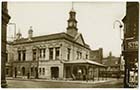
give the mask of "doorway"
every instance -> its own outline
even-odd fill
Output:
[[[25,76],[25,67],[22,67],[22,75]]]
[[[17,68],[15,66],[15,79],[17,76]]]
[[[57,67],[51,67],[51,78],[53,79],[57,79],[59,76],[59,68]]]

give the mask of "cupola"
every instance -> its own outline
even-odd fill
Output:
[[[78,31],[77,26],[76,13],[73,7],[72,8],[69,13],[68,25],[67,30],[67,34],[68,34],[73,37],[75,37],[76,36]]]

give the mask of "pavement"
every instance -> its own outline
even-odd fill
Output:
[[[14,78],[7,78],[8,88],[123,88],[123,80],[121,79],[118,80],[114,78],[109,78],[106,80],[105,78],[103,81],[103,79],[92,81],[79,81],[81,80],[77,81],[67,80],[68,81],[64,80],[55,80],[39,79],[30,79]]]
[[[14,80],[27,81],[37,81],[41,82],[45,81],[54,82],[65,82],[78,83],[103,83],[112,81],[116,81],[116,78],[110,78],[104,79],[106,78],[102,79],[100,77],[99,81],[98,79],[95,79],[94,81],[92,80],[87,80],[89,81],[84,80],[86,81],[80,80],[53,80],[49,79],[51,80],[45,79],[41,79],[43,78],[37,79],[32,79],[22,78],[18,78],[8,77],[5,79],[10,80]]]

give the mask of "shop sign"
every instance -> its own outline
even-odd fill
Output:
[[[138,41],[128,41],[127,44],[127,49],[138,49]]]

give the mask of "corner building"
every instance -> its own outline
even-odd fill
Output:
[[[89,60],[90,49],[88,45],[84,42],[84,39],[81,33],[78,32],[77,25],[76,16],[76,12],[72,9],[69,13],[68,25],[67,30],[66,32],[52,34],[48,35],[40,36],[33,37],[33,30],[31,26],[28,32],[28,38],[22,38],[20,33],[21,32],[17,33],[16,41],[15,39],[12,43],[14,53],[13,70],[13,77],[32,78],[37,78],[56,79],[63,79],[67,78],[72,79],[91,79],[95,76],[99,76],[98,75],[94,75],[94,68],[105,67],[102,64]]]

